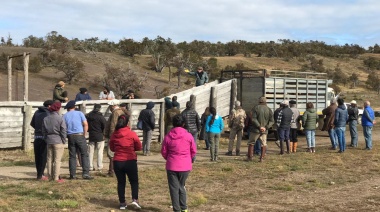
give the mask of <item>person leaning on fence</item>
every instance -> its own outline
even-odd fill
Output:
[[[260,161],[261,163],[264,159],[266,153],[268,129],[274,124],[273,112],[272,111],[267,105],[266,101],[266,97],[260,97],[259,100],[259,104],[254,107],[251,112],[252,116],[252,127],[248,143],[248,156],[247,160],[252,162],[253,158],[253,155],[254,145],[257,140],[260,139],[261,143],[261,150]]]
[[[110,90],[109,87],[105,86],[103,87],[103,91],[100,92],[99,97],[100,100],[111,100],[115,99],[115,95],[114,95],[113,91]]]
[[[110,150],[109,141],[115,129],[119,116],[123,115],[127,115],[125,110],[123,110],[119,107],[120,103],[120,101],[116,99],[115,99],[108,102],[109,108],[111,112],[111,114],[107,122],[106,127],[104,131],[104,135],[105,137],[108,141],[107,155],[110,161],[109,166],[108,175],[111,177],[115,176],[114,175],[114,171],[113,162],[114,153]]]
[[[302,125],[304,129],[304,131],[306,135],[307,146],[308,146],[307,152],[314,153],[315,153],[315,148],[316,144],[315,141],[315,137],[316,125],[318,121],[318,115],[315,110],[314,107],[313,103],[309,102],[306,105],[306,110],[303,114],[302,119]]]
[[[64,152],[64,145],[66,142],[66,138],[67,134],[66,125],[64,118],[58,113],[61,107],[61,102],[57,102],[53,103],[49,108],[49,115],[43,119],[42,132],[43,135],[47,144],[47,167],[48,179],[53,180],[59,183],[65,182],[60,177],[61,160]]]
[[[87,120],[88,123],[89,141],[88,145],[89,159],[90,170],[94,171],[95,169],[94,164],[93,166],[94,153],[96,149],[97,157],[97,170],[101,172],[103,168],[103,153],[105,140],[104,139],[104,130],[106,126],[106,120],[100,111],[101,107],[101,105],[99,104],[95,104],[93,110],[85,116]]]
[[[138,177],[137,156],[136,151],[142,151],[142,146],[137,134],[128,127],[129,123],[129,115],[123,115],[125,114],[119,116],[115,128],[115,130],[110,139],[109,145],[111,150],[114,154],[113,161],[109,161],[115,165],[113,165],[116,177],[117,177],[117,188],[120,205],[120,209],[124,210],[127,206],[125,197],[126,177],[127,175],[131,189],[132,199],[131,205],[135,207],[135,209],[140,209],[141,207],[138,202],[139,196],[139,182]]]
[[[188,212],[185,183],[192,169],[192,164],[194,161],[197,151],[196,144],[192,136],[184,127],[185,124],[182,115],[177,115],[173,117],[173,127],[170,131],[164,138],[162,145],[161,152],[162,157],[166,160],[166,169],[170,195],[173,208],[173,212],[174,211]]]
[[[70,179],[77,179],[76,174],[77,161],[76,160],[76,153],[77,149],[79,150],[82,163],[82,178],[87,180],[94,179],[89,173],[89,158],[87,148],[87,144],[85,136],[88,130],[88,124],[84,114],[80,111],[75,110],[75,101],[71,100],[66,104],[65,108],[68,111],[64,114],[64,118],[67,126],[67,132],[69,155],[69,163]]]
[[[53,92],[53,101],[59,101],[63,103],[64,103],[68,101],[67,93],[68,92],[64,90],[65,84],[63,81],[59,81],[56,85]]]
[[[146,109],[142,110],[139,115],[138,120],[142,121],[143,139],[142,146],[143,144],[143,153],[146,157],[150,155],[150,147],[152,139],[153,131],[155,127],[155,114],[152,109],[153,109],[155,105],[153,101],[149,101],[146,106]]]
[[[76,96],[75,101],[81,101],[92,100],[91,96],[88,94],[88,90],[85,88],[81,88],[79,89],[80,91]]]
[[[244,126],[245,120],[247,118],[246,113],[242,107],[240,105],[240,101],[236,101],[235,103],[235,107],[236,108],[231,111],[231,115],[229,121],[230,134],[229,141],[228,151],[225,155],[232,156],[233,147],[235,138],[237,135],[236,152],[236,156],[240,156],[240,149]]]
[[[43,107],[38,107],[37,111],[35,112],[33,116],[30,124],[34,129],[34,148],[35,164],[37,172],[37,180],[48,180],[48,178],[44,175],[44,171],[46,166],[47,158],[47,145],[44,136],[42,132],[42,127],[44,118],[49,115],[49,108],[54,102],[51,100],[47,100],[43,103]]]
[[[224,128],[224,123],[222,117],[218,115],[217,114],[215,107],[210,107],[210,114],[207,119],[206,122],[206,133],[208,133],[208,136],[210,140],[210,153],[211,161],[218,161],[219,145],[220,138]]]
[[[191,72],[187,70],[186,72],[190,75],[195,76],[196,76],[196,84],[195,82],[196,87],[203,85],[206,85],[207,84],[209,80],[208,75],[203,69],[203,67],[198,67],[196,72]]]

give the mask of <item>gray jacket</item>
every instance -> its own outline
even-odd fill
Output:
[[[65,121],[62,116],[57,113],[58,112],[50,112],[48,116],[44,118],[42,128],[42,132],[44,136],[44,138],[47,144],[65,144],[67,135],[66,125]]]
[[[205,85],[203,84],[208,83],[209,79],[208,74],[204,71],[203,71],[200,73],[199,74],[196,70],[195,72],[190,72],[187,74],[191,75],[196,76],[196,86]]]

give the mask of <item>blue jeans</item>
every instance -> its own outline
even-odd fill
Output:
[[[351,146],[356,147],[358,146],[358,137],[357,124],[357,120],[351,120],[349,123],[349,127],[351,138]]]
[[[312,148],[313,147],[314,149],[315,145],[315,130],[305,130],[306,137],[307,143],[308,148]]]
[[[254,148],[254,153],[258,155],[262,154],[261,153],[261,142],[259,138],[255,143]]]
[[[82,135],[67,135],[68,139],[69,159],[69,167],[70,175],[72,176],[76,176],[76,155],[77,147],[80,153],[82,164],[82,176],[88,176],[89,174],[89,157],[87,147],[86,138]]]
[[[340,150],[340,152],[344,152],[346,148],[345,132],[346,128],[347,127],[335,127],[335,131],[337,135],[338,139],[339,146]]]
[[[372,149],[372,128],[374,127],[370,126],[363,126],[363,131],[365,140],[366,148],[368,149]]]
[[[332,148],[336,149],[338,145],[338,138],[336,133],[334,129],[330,129],[329,131],[328,129],[328,132],[332,146]]]

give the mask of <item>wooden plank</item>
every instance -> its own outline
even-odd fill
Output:
[[[21,140],[22,134],[22,128],[20,128],[19,131],[0,131],[0,138],[2,139],[6,137],[20,138]],[[7,130],[5,129],[0,129],[3,130]]]
[[[15,127],[14,128],[22,127],[23,125],[23,121],[0,121],[0,129],[3,128],[8,128],[13,127],[11,128]]]

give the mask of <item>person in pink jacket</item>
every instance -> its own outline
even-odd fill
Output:
[[[195,142],[193,137],[184,127],[185,123],[181,115],[175,115],[173,118],[173,127],[165,137],[162,144],[161,154],[166,161],[167,176],[169,188],[173,209],[175,211],[188,212],[187,208],[186,193],[185,184],[190,172],[192,169],[192,163],[194,162],[196,153],[197,151]]]

